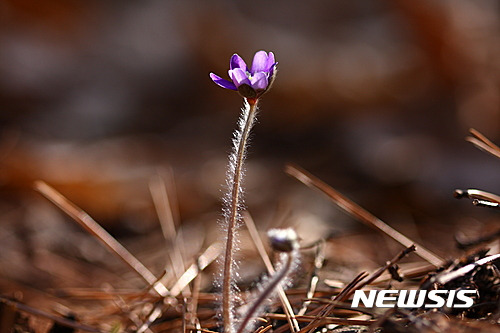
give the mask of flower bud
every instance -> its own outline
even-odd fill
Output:
[[[291,228],[284,229],[271,229],[267,232],[271,247],[276,251],[283,252],[290,252],[299,248],[298,241],[298,237],[296,232]]]

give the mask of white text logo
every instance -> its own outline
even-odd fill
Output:
[[[380,308],[390,308],[396,306],[400,308],[418,308],[422,307],[429,308],[439,308],[445,306],[451,308],[468,308],[472,306],[474,302],[471,296],[476,294],[476,291],[470,290],[433,290],[429,291],[425,290],[373,290],[366,292],[357,289],[354,294],[352,305],[353,308],[359,307],[360,301],[367,308],[377,307]]]

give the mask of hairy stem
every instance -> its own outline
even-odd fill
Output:
[[[222,306],[224,329],[225,333],[232,333],[234,330],[233,318],[234,314],[233,305],[234,294],[232,295],[234,281],[233,276],[233,257],[235,237],[237,226],[240,219],[240,210],[242,198],[242,191],[241,186],[243,175],[243,166],[245,158],[246,147],[250,131],[254,121],[257,109],[257,99],[246,99],[239,122],[239,128],[235,136],[234,141],[233,153],[230,157],[227,183],[229,191],[226,202],[227,206],[224,211],[224,216],[225,220],[224,224],[227,229],[227,235],[223,268],[222,285]]]
[[[246,331],[253,325],[249,325],[250,321],[255,315],[258,310],[264,303],[266,299],[270,298],[274,291],[281,281],[283,281],[290,271],[294,260],[294,253],[292,252],[290,253],[285,253],[286,257],[285,262],[283,266],[271,279],[265,288],[259,295],[257,299],[253,303],[249,310],[247,311],[245,316],[239,326],[237,333],[242,333]]]

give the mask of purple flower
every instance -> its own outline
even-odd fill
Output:
[[[231,58],[230,63],[230,69],[228,73],[232,81],[224,79],[213,73],[210,74],[211,79],[218,85],[224,88],[237,91],[244,97],[251,99],[255,99],[259,97],[269,89],[274,79],[276,72],[276,64],[274,55],[272,52],[258,51],[255,55],[250,70],[247,66],[245,62],[238,54],[234,54]]]

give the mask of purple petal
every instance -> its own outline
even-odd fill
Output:
[[[228,73],[237,88],[243,84],[251,85],[250,81],[246,73],[243,69],[239,68],[234,68],[236,69],[231,70],[230,69]]]
[[[240,68],[247,72],[248,70],[247,66],[244,60],[237,54],[233,54],[230,61],[230,69],[232,70],[236,68]]]
[[[270,67],[268,71],[269,75],[269,77],[272,77],[273,76],[276,69],[276,67],[278,63],[279,62],[274,62],[276,63],[273,63]]]
[[[276,64],[275,60],[275,56],[274,56],[273,52],[269,52],[269,54],[266,65],[267,69],[265,70],[268,71]]]
[[[253,89],[258,90],[265,90],[268,86],[268,81],[266,73],[258,72],[251,78],[251,85]]]
[[[267,66],[268,60],[268,56],[266,52],[264,51],[258,51],[255,55],[252,63],[251,72],[253,74],[260,72],[264,72],[268,70],[270,68]]]
[[[228,89],[233,90],[237,90],[237,88],[234,83],[224,79],[213,73],[210,73],[210,77],[213,81],[213,82],[222,87]]]
[[[269,54],[268,59],[266,64],[267,68],[266,70],[269,74],[269,77],[272,77],[274,73],[277,63],[275,60],[275,56],[274,56],[273,52],[269,52]]]

